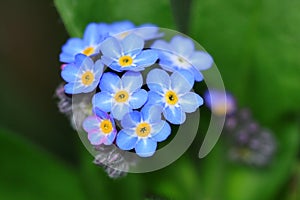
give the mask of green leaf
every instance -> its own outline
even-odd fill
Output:
[[[300,41],[300,27],[296,25],[300,23],[300,12],[299,14],[300,1],[296,0],[285,1],[275,0],[247,0],[243,1],[237,0],[226,1],[218,0],[196,0],[192,3],[190,30],[191,36],[203,45],[212,55],[222,74],[223,79],[228,90],[234,93],[241,105],[251,107],[255,115],[261,120],[267,123],[278,118],[280,114],[291,112],[294,113],[300,110],[300,104],[295,102],[300,102],[300,61],[299,57]]]
[[[81,184],[74,170],[53,157],[24,139],[15,134],[5,130],[0,129],[0,156],[1,160],[0,171],[0,199],[10,200],[11,199],[20,199],[24,200],[28,199],[32,200],[36,199],[38,200],[43,199],[47,200],[58,199],[72,199],[77,200],[86,199],[81,189]]]
[[[174,23],[171,14],[171,10],[170,5],[168,0],[125,0],[127,1],[119,0],[54,0],[55,4],[58,10],[69,33],[73,37],[81,37],[85,28],[88,23],[93,22],[104,22],[108,23],[125,20],[130,20],[137,24],[149,23],[153,23],[161,27],[168,28],[174,28]]]

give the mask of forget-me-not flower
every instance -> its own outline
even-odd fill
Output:
[[[105,31],[99,31],[99,29],[98,24],[94,23],[90,23],[86,28],[82,39],[80,38],[71,38],[63,45],[61,54],[60,55],[60,61],[66,63],[70,63],[74,62],[75,59],[75,55],[80,53],[89,56],[94,54],[99,53],[99,44],[103,41],[104,37],[103,33],[107,32]]]
[[[141,88],[143,84],[143,79],[141,73],[137,72],[126,72],[121,78],[113,72],[108,72],[103,74],[99,85],[101,92],[94,95],[92,102],[94,107],[97,107],[106,112],[111,112],[113,117],[119,120],[121,120],[125,114],[129,112],[133,109],[137,109],[143,106],[147,100],[149,94],[145,90]]]
[[[163,69],[173,72],[177,70],[187,70],[191,72],[194,76],[194,81],[200,81],[204,79],[200,71],[207,69],[211,67],[213,63],[213,59],[207,52],[195,50],[194,42],[190,39],[179,35],[175,35],[169,43],[163,40],[156,40],[150,48],[156,49],[159,55],[159,59],[160,59],[159,63]]]
[[[175,71],[170,77],[166,71],[159,69],[153,69],[148,73],[147,78],[147,85],[150,90],[148,93],[148,100],[147,104],[157,104],[161,105],[164,109],[163,114],[167,121],[173,124],[181,124],[185,121],[186,117],[186,113],[190,113],[194,112],[197,108],[203,104],[203,99],[199,95],[195,93],[190,91],[192,88],[194,83],[193,76],[190,72],[185,70],[181,71]]]
[[[86,56],[82,54],[78,54],[75,58],[75,62],[73,63],[68,64],[62,69],[61,74],[62,78],[67,82],[68,82],[64,87],[66,93],[71,94],[87,93],[93,91],[97,86],[100,80],[101,76],[102,75],[104,66],[100,60],[99,60],[94,63],[94,62],[91,58]]]
[[[101,59],[102,59],[103,63],[110,67],[111,69],[119,72],[124,71],[142,71],[146,67],[150,66],[155,63],[158,57],[156,51],[150,50],[143,50],[144,46],[144,40],[140,37],[134,34],[130,34],[123,39],[119,40],[113,37],[108,38],[101,43],[100,48],[103,55]]]
[[[115,128],[115,123],[112,117],[106,113],[97,108],[95,110],[95,115],[87,117],[84,121],[83,124],[83,128],[88,134],[88,138],[91,144],[94,145],[101,145],[99,144],[111,145],[116,137],[117,131],[116,126]]]
[[[163,141],[170,135],[171,131],[169,124],[165,121],[161,119],[162,107],[155,105],[151,106],[146,106],[142,108],[141,112],[135,111],[126,114],[121,122],[122,129],[117,136],[116,143],[120,149],[125,150],[130,150],[134,148],[137,154],[142,157],[148,157],[153,155],[157,147],[157,142]]]

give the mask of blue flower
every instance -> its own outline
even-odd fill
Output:
[[[97,107],[106,112],[111,112],[113,117],[119,120],[121,120],[125,114],[129,112],[133,109],[137,109],[143,106],[147,100],[148,94],[144,89],[140,89],[143,84],[142,74],[138,72],[126,72],[121,78],[112,72],[107,72],[109,73],[104,73],[102,77],[99,86],[102,92],[95,94],[92,100],[93,106]]]
[[[100,48],[103,55],[102,57],[103,63],[110,67],[112,69],[119,72],[128,70],[131,71],[142,71],[146,67],[150,66],[155,63],[158,57],[156,52],[152,50],[143,50],[144,46],[144,40],[134,34],[130,34],[122,40],[119,40],[111,36],[101,43]]]
[[[203,99],[197,94],[189,91],[192,89],[194,81],[193,80],[193,75],[189,72],[185,70],[183,71],[176,71],[170,76],[164,70],[158,69],[153,69],[148,73],[147,80],[147,85],[150,90],[148,93],[148,100],[147,104],[156,104],[160,105],[164,108],[163,113],[164,117],[172,124],[181,124],[185,121],[186,117],[185,113],[189,113],[194,112],[197,108],[203,104]]]
[[[74,62],[75,56],[75,55],[80,53],[89,56],[94,54],[99,53],[99,45],[102,40],[103,42],[104,36],[105,30],[101,31],[99,31],[99,29],[98,24],[94,23],[90,23],[86,28],[82,39],[80,38],[71,38],[63,45],[61,54],[60,55],[60,60],[61,62],[70,63]]]
[[[61,74],[62,78],[67,82],[68,82],[64,87],[66,93],[71,94],[87,93],[93,91],[97,86],[100,80],[101,76],[103,72],[103,68],[104,66],[100,60],[99,60],[94,63],[94,61],[90,58],[82,54],[78,54],[75,58],[75,62],[67,65],[62,69]]]
[[[194,46],[194,42],[192,40],[179,35],[176,35],[171,39],[170,44],[163,40],[159,40],[155,41],[151,47],[152,49],[156,49],[159,55],[160,62],[159,63],[163,69],[173,72],[177,70],[187,70],[191,72],[194,76],[194,80],[199,81],[203,80],[203,77],[200,71],[210,68],[213,64],[213,60],[211,56],[207,53],[203,51],[196,51]]]
[[[204,97],[206,104],[211,110],[214,114],[219,116],[228,115],[232,114],[236,109],[236,102],[233,96],[229,93],[214,89],[210,89],[210,90],[205,92]]]
[[[163,141],[170,135],[171,131],[169,124],[165,121],[161,119],[162,107],[155,105],[153,106],[146,106],[142,108],[141,112],[135,111],[126,114],[122,120],[121,123],[123,129],[122,129],[117,136],[116,143],[120,149],[125,150],[130,150],[134,148],[137,154],[142,157],[148,157],[153,155],[157,147],[157,142]]]
[[[143,24],[140,26],[136,26],[130,21],[118,21],[120,22],[115,22],[111,24],[107,24],[103,23],[100,24],[103,30],[108,30],[110,36],[113,36],[119,39],[123,39],[124,38],[128,35],[132,33],[133,33],[145,40],[149,40],[157,38],[162,36],[163,34],[164,33],[159,33],[159,28],[156,26],[152,24]]]
[[[95,114],[97,115],[90,116],[85,119],[83,123],[83,128],[88,134],[88,138],[91,144],[94,145],[101,145],[99,144],[111,145],[113,142],[116,136],[117,132],[113,118],[111,116],[104,112],[99,109],[95,109]]]

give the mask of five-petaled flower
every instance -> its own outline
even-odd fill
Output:
[[[133,109],[137,109],[143,106],[147,100],[149,94],[145,90],[141,88],[143,84],[143,79],[141,73],[137,72],[125,72],[121,79],[116,73],[108,72],[103,74],[99,85],[101,92],[94,95],[92,102],[94,107],[97,107],[106,112],[111,112],[113,117],[119,120],[121,120],[125,114],[129,112]]]
[[[155,41],[151,47],[152,49],[156,49],[158,53],[159,57],[159,63],[163,69],[173,72],[179,70],[187,70],[191,72],[194,76],[194,81],[200,81],[204,79],[200,71],[210,68],[213,64],[213,60],[211,56],[207,53],[203,51],[196,51],[194,46],[194,42],[190,39],[179,35],[176,35],[171,39],[170,44],[163,40],[159,40]]]
[[[90,56],[94,54],[99,53],[99,45],[103,40],[105,38],[103,33],[104,32],[99,30],[99,28],[98,24],[94,23],[90,23],[86,28],[82,39],[80,38],[71,38],[63,45],[61,54],[60,55],[60,61],[66,63],[70,63],[74,62],[76,54],[80,53],[86,55],[86,56]]]
[[[163,141],[170,135],[171,131],[169,124],[165,121],[161,119],[162,107],[156,105],[151,106],[146,106],[142,108],[141,112],[135,111],[126,114],[122,120],[121,125],[123,129],[119,132],[116,139],[116,143],[120,149],[125,150],[130,150],[134,148],[138,156],[144,157],[148,157],[153,155],[157,147],[157,142]]]
[[[147,85],[150,90],[148,93],[148,100],[147,104],[157,104],[161,105],[164,109],[163,114],[167,121],[173,124],[181,124],[185,121],[186,117],[185,113],[189,113],[194,112],[197,108],[203,104],[203,99],[197,94],[193,92],[190,92],[194,84],[193,75],[189,72],[185,70],[183,71],[176,71],[170,76],[164,70],[158,69],[153,69],[148,73],[147,80]]]
[[[95,110],[94,108],[95,115],[87,117],[84,121],[83,124],[83,128],[88,134],[88,138],[91,144],[94,145],[101,145],[99,144],[111,145],[115,139],[117,132],[113,118],[105,112],[101,111],[100,109],[96,108]]]
[[[75,58],[75,62],[73,63],[68,64],[62,69],[61,74],[62,78],[67,82],[68,82],[64,87],[66,93],[71,94],[88,93],[94,90],[97,86],[103,72],[103,68],[104,66],[100,60],[99,60],[94,63],[94,62],[91,58],[86,56],[82,54],[78,54]]]
[[[144,40],[140,37],[134,34],[130,34],[123,39],[119,40],[114,37],[110,37],[103,41],[100,46],[100,49],[103,55],[102,57],[103,63],[110,67],[113,71],[114,70],[118,72],[125,71],[142,71],[146,67],[150,66],[154,64],[158,58],[156,51],[150,50],[143,50],[144,46]]]

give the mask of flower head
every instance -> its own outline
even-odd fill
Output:
[[[221,91],[214,89],[210,89],[209,91],[205,92],[204,96],[206,104],[211,110],[213,114],[220,116],[232,114],[236,109],[236,103],[234,98],[230,93]]]
[[[140,89],[143,84],[142,74],[138,72],[126,72],[121,78],[113,72],[107,72],[109,73],[104,73],[102,77],[99,86],[102,92],[95,94],[92,101],[94,107],[98,107],[106,112],[111,112],[113,117],[119,120],[121,120],[125,114],[129,112],[133,109],[137,109],[143,106],[147,100],[148,94],[144,89]]]
[[[203,99],[197,94],[189,91],[192,89],[194,81],[193,80],[193,75],[187,71],[176,71],[170,76],[164,70],[158,69],[153,69],[148,73],[147,80],[147,85],[150,90],[148,94],[148,100],[147,104],[160,104],[163,108],[163,115],[170,123],[175,124],[181,124],[185,121],[186,117],[185,113],[189,113],[194,112],[197,108],[203,104]]]
[[[120,149],[125,150],[130,150],[134,148],[137,154],[142,157],[148,157],[153,155],[157,147],[157,142],[163,141],[170,135],[171,131],[169,124],[165,121],[161,119],[162,107],[155,105],[153,106],[146,106],[142,108],[141,112],[135,111],[126,114],[122,120],[121,123],[123,129],[119,133],[116,140],[116,143]]]
[[[70,94],[87,93],[93,91],[97,86],[99,82],[101,76],[103,72],[103,68],[104,66],[100,60],[99,60],[94,63],[94,61],[90,58],[82,54],[78,54],[75,58],[75,62],[67,65],[62,69],[61,74],[62,78],[67,82],[68,82],[64,87],[66,93]]]
[[[154,42],[151,48],[158,50],[159,58],[160,59],[159,63],[163,69],[173,72],[177,70],[187,70],[191,72],[194,76],[194,80],[201,81],[203,77],[200,71],[210,68],[213,64],[213,60],[211,56],[207,53],[203,51],[196,51],[194,46],[194,42],[192,40],[182,36],[178,35],[173,37],[169,43],[163,40],[158,40]]]
[[[150,66],[155,63],[158,57],[156,52],[152,50],[143,50],[144,46],[144,40],[136,35],[135,34],[131,34],[127,36],[122,40],[119,40],[111,36],[101,43],[100,48],[103,55],[102,57],[103,63],[107,65],[112,69],[119,72],[122,71],[142,71],[146,67]]]
[[[74,62],[75,58],[75,55],[80,53],[89,56],[94,54],[99,53],[99,45],[101,41],[103,41],[104,37],[103,33],[107,32],[105,31],[99,31],[99,29],[98,24],[94,23],[90,23],[86,28],[82,39],[80,38],[71,38],[63,45],[61,54],[60,55],[60,61],[66,63],[70,63]]]
[[[113,142],[117,133],[116,126],[115,128],[115,123],[112,117],[106,113],[97,108],[96,107],[95,112],[96,115],[90,116],[85,119],[83,123],[83,128],[88,134],[88,138],[91,144],[94,145],[101,145],[99,144],[111,145]]]

